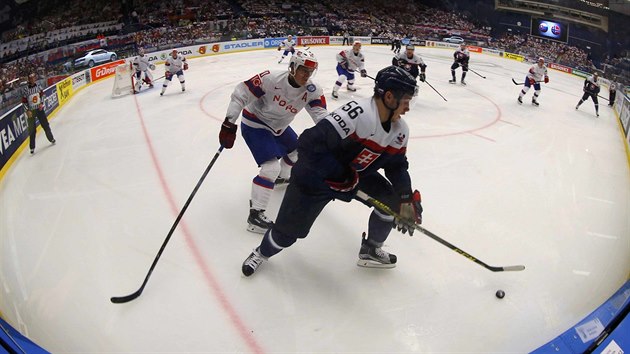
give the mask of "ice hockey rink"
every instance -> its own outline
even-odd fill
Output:
[[[0,309],[7,322],[53,353],[492,353],[521,353],[534,350],[577,323],[603,302],[626,281],[630,267],[630,173],[623,139],[615,115],[602,99],[599,119],[590,100],[574,110],[582,92],[582,79],[552,70],[539,98],[540,107],[531,106],[532,89],[521,106],[516,101],[520,88],[511,79],[522,82],[530,64],[473,53],[469,67],[488,79],[468,73],[466,86],[449,84],[452,50],[416,48],[426,62],[428,82],[447,98],[446,102],[423,82],[413,109],[403,117],[412,130],[408,151],[413,186],[423,193],[424,227],[490,265],[526,265],[523,272],[491,272],[418,232],[412,237],[393,231],[384,248],[398,256],[398,266],[390,271],[356,267],[360,242],[370,210],[358,202],[331,202],[321,215],[308,237],[264,263],[250,279],[241,275],[241,263],[262,238],[246,230],[251,180],[259,171],[239,132],[234,149],[222,151],[172,237],[140,298],[126,304],[112,304],[109,297],[129,294],[137,290],[179,212],[219,147],[218,134],[234,85],[264,70],[287,70],[288,59],[278,65],[280,51],[266,50],[191,59],[184,93],[175,80],[161,98],[159,85],[135,95],[111,99],[113,80],[96,83],[77,93],[50,123],[58,143],[51,147],[43,134],[38,135],[36,153],[31,157],[25,148],[0,184],[0,278],[2,282]],[[321,64],[313,80],[324,88],[329,111],[356,97],[371,96],[374,81],[358,77],[356,94],[341,89],[339,101],[329,97],[336,78],[335,55],[341,47],[312,47]],[[392,53],[386,46],[363,46],[369,76],[391,63]],[[303,110],[291,124],[298,133],[314,124]],[[273,192],[268,214],[274,220],[285,189]],[[502,301],[494,296],[499,288],[507,293]],[[164,75],[160,64],[153,77]]]

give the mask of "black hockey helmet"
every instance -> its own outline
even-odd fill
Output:
[[[405,94],[412,96],[416,96],[418,87],[416,81],[410,73],[400,67],[391,65],[381,70],[376,74],[374,91],[379,97],[383,97],[387,91],[391,91],[398,100]]]

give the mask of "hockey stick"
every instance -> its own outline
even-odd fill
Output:
[[[493,272],[508,271],[521,271],[525,269],[525,266],[521,265],[505,266],[491,266],[485,263],[450,243],[414,222],[413,227],[434,240],[447,247],[459,254]],[[382,212],[396,218],[401,219],[401,216],[386,205],[363,192],[359,190],[357,193],[357,197],[376,208]]]
[[[174,232],[177,226],[191,202],[196,193],[212,167],[218,158],[224,147],[221,145],[190,195],[176,219],[155,258],[142,284],[138,290],[131,294],[125,296],[115,297],[111,297],[111,302],[117,304],[126,303],[135,299],[141,295],[161,255]]]
[[[481,77],[484,79],[486,79],[486,77],[478,73],[472,69],[469,68],[468,70]]]
[[[444,101],[447,101],[447,99],[429,83],[425,79],[424,83],[425,83],[435,91],[438,95],[444,99]]]
[[[516,85],[521,85],[525,84],[525,82],[519,83],[516,82],[515,79],[512,78],[512,82]],[[545,81],[535,81],[535,83],[542,83]]]

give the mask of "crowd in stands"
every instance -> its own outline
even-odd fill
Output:
[[[431,7],[414,2],[406,3],[402,11],[398,3],[385,0],[354,0],[350,11],[348,2],[330,0],[312,1],[302,0],[280,3],[269,0],[217,0],[210,2],[202,0],[134,0],[132,8],[126,8],[119,2],[100,0],[85,2],[78,0],[28,1],[17,10],[12,18],[13,27],[0,35],[0,67],[1,79],[0,94],[12,88],[7,83],[17,78],[23,78],[34,70],[45,76],[68,74],[69,65],[64,65],[75,53],[98,47],[98,41],[82,42],[87,44],[80,46],[68,45],[74,41],[85,41],[85,29],[94,29],[86,34],[90,39],[107,37],[107,47],[114,49],[129,45],[146,47],[148,51],[209,42],[246,38],[279,37],[289,35],[342,35],[345,31],[355,36],[373,36],[384,37],[405,36],[419,39],[438,40],[451,35],[459,35],[474,44],[502,49],[532,58],[543,57],[547,60],[588,71],[592,70],[593,64],[586,52],[574,46],[524,35],[507,33],[496,40],[490,36],[490,28],[473,16]],[[609,67],[620,66],[622,71],[628,64],[627,60],[616,58],[605,62]],[[50,33],[67,35],[52,40]],[[32,55],[43,50],[47,50],[45,55]]]

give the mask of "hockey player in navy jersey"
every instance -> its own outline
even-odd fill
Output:
[[[539,106],[537,99],[539,97],[541,89],[540,82],[549,83],[549,78],[547,74],[547,68],[545,64],[544,58],[540,57],[535,65],[530,68],[527,75],[522,89],[517,99],[518,103],[521,104],[523,103],[522,98],[525,96],[529,89],[533,86],[535,90],[532,99],[532,105]]]
[[[585,79],[583,89],[584,94],[574,109],[579,109],[579,106],[590,97],[594,103],[597,118],[599,117],[598,108],[599,108],[598,99],[598,94],[600,91],[600,84],[598,79],[599,75],[597,72],[591,76]]]
[[[412,235],[414,223],[421,223],[422,211],[420,192],[413,190],[406,156],[409,128],[401,118],[410,108],[411,101],[418,91],[416,81],[407,71],[395,66],[390,66],[380,70],[376,76],[373,96],[351,101],[332,112],[313,127],[304,131],[298,141],[299,158],[293,169],[291,180],[282,202],[276,222],[266,233],[261,243],[243,262],[242,271],[245,276],[251,276],[264,261],[308,235],[311,227],[325,206],[334,199],[351,202],[359,189],[386,204],[402,216],[399,220],[373,209],[369,218],[367,238],[364,233],[360,246],[357,265],[364,267],[394,268],[398,257],[383,250],[382,246],[394,226]],[[384,174],[378,173],[383,168]]]
[[[291,168],[297,159],[297,135],[289,125],[304,107],[315,123],[327,116],[326,101],[321,87],[310,80],[318,66],[317,58],[308,50],[297,50],[291,58],[288,70],[277,72],[266,71],[238,84],[232,93],[225,120],[222,125],[219,137],[220,144],[227,149],[232,148],[236,138],[237,127],[235,123],[242,111],[241,129],[243,137],[260,169],[258,175],[253,178],[247,230],[256,233],[265,233],[273,223],[264,213],[275,185],[287,182],[291,173]]]
[[[462,68],[461,84],[466,86],[465,78],[467,74],[468,70],[470,55],[469,51],[465,43],[461,43],[460,47],[455,51],[453,55],[454,57],[454,61],[451,67],[452,80],[449,80],[449,83],[456,84],[456,78],[455,69],[461,66]]]
[[[423,83],[426,79],[426,75],[425,71],[427,66],[422,59],[422,58],[415,54],[415,49],[414,45],[410,44],[406,46],[405,52],[396,54],[392,60],[392,65],[399,66],[407,71],[415,78],[419,78]]]

